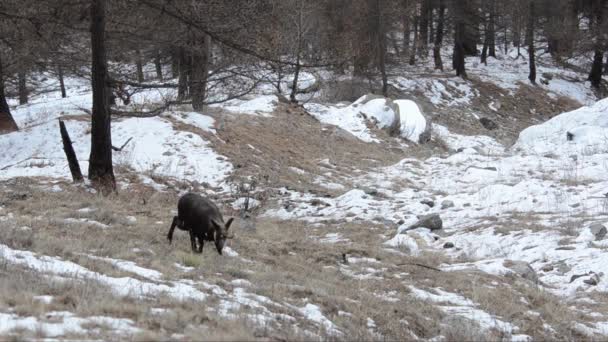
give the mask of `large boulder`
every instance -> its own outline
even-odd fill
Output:
[[[524,261],[510,260],[506,260],[503,262],[503,266],[509,269],[521,277],[536,284],[538,284],[539,279],[537,274],[535,270],[530,266],[530,264]]]
[[[409,230],[419,228],[427,228],[431,230],[438,230],[442,229],[443,225],[442,220],[438,214],[430,214],[426,215],[418,216],[418,221],[406,229]]]
[[[608,232],[608,231],[604,224],[598,223],[594,223],[588,227],[591,233],[595,236],[595,240],[601,240],[605,237]]]

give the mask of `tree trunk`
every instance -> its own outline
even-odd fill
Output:
[[[19,103],[20,105],[27,104],[28,102],[28,92],[26,80],[26,75],[25,71],[19,71],[18,74],[18,87]]]
[[[60,84],[60,89],[62,98],[66,98],[67,96],[66,88],[65,87],[63,69],[61,65],[59,65],[57,70],[59,82]]]
[[[105,6],[106,0],[91,0],[91,22],[92,84],[93,98],[91,132],[91,151],[89,159],[89,177],[94,187],[101,189],[105,195],[110,191],[115,191],[116,186],[112,162],[111,121],[109,103],[108,72],[107,68],[105,38]]]
[[[193,109],[197,111],[202,111],[205,103],[210,59],[211,47],[211,39],[207,34],[198,38],[194,45],[194,51],[192,55],[191,66],[190,93],[192,100]]]
[[[416,60],[416,56],[419,43],[418,41],[419,39],[418,34],[419,28],[418,30],[419,18],[417,15],[414,19],[414,24],[413,28],[414,30],[414,34],[412,46],[412,50],[410,54],[409,65],[415,65]]]
[[[138,48],[136,51],[136,63],[137,79],[139,83],[143,83],[144,81],[143,64],[140,50]]]
[[[439,0],[439,6],[438,19],[435,38],[433,51],[434,55],[434,65],[435,69],[439,69],[439,70],[443,71],[443,66],[441,56],[441,48],[442,44],[444,27],[445,5],[445,0]]]
[[[376,30],[378,42],[378,58],[379,68],[381,73],[382,83],[382,93],[384,97],[388,97],[388,82],[386,70],[386,36],[384,28],[383,18],[382,17],[380,0],[376,0],[375,4]]]
[[[0,59],[0,134],[8,133],[10,132],[17,131],[18,127],[11,114],[9,106],[6,99],[4,86],[3,75],[2,62]]]
[[[177,78],[179,77],[180,53],[181,48],[176,47],[172,45],[170,54],[171,58],[171,69],[173,78]]]
[[[591,82],[591,85],[596,89],[600,87],[602,76],[604,49],[605,49],[602,29],[603,23],[603,16],[605,8],[606,0],[592,0],[591,7],[593,13],[592,24],[592,32],[594,32],[594,56],[592,66],[588,78]]]
[[[163,81],[162,65],[161,60],[160,51],[157,51],[154,59],[156,72],[157,78],[159,81]]]
[[[495,25],[496,5],[495,0],[490,0],[490,11],[488,28],[486,33],[488,41],[488,56],[496,58],[496,54],[495,31]],[[506,35],[505,38],[506,41]]]
[[[402,19],[404,31],[403,34],[403,52],[404,56],[407,56],[409,52],[410,47],[410,43],[411,27],[410,17],[408,13],[407,13],[403,15],[403,21]]]
[[[602,78],[603,68],[602,64],[604,52],[600,48],[596,48],[594,52],[593,64],[588,78],[594,88],[599,88],[601,83]]]
[[[421,56],[427,56],[428,43],[429,39],[429,16],[430,4],[430,0],[422,0],[421,10],[420,14],[419,25],[419,41],[418,45],[419,45],[418,49]]]
[[[64,123],[62,120],[59,120],[60,132],[62,139],[64,149],[72,177],[74,182],[83,182],[83,177],[78,161],[77,157],[73,148],[72,143]]]
[[[187,55],[189,55],[184,47],[180,47],[178,52],[179,58],[178,68],[179,72],[178,85],[178,100],[182,101],[188,97],[188,83],[189,85],[188,77],[190,73],[190,60]]]
[[[453,6],[454,13],[453,14],[455,23],[454,24],[454,43],[452,63],[454,69],[457,75],[463,78],[467,77],[466,73],[465,64],[465,49],[464,45],[466,24],[465,20],[464,11],[462,4],[458,3],[454,3]]]
[[[528,41],[529,65],[530,72],[528,78],[532,82],[530,83],[536,84],[536,68],[535,61],[534,32],[535,14],[534,1],[530,0],[529,5],[527,32],[526,36]]]

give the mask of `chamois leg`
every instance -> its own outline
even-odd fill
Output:
[[[204,244],[204,240],[202,236],[199,236],[198,238],[199,244],[198,249],[198,253],[202,253]]]
[[[198,253],[196,243],[196,238],[191,229],[189,232],[190,233],[191,247],[191,248],[194,253]]]
[[[172,243],[172,239],[174,230],[176,226],[181,227],[181,223],[178,217],[179,216],[174,216],[170,229],[168,233],[167,238],[168,239],[170,244]]]

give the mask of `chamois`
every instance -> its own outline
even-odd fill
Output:
[[[233,238],[233,235],[229,235],[228,231],[233,220],[231,217],[225,224],[220,211],[214,203],[210,200],[197,194],[191,193],[187,193],[180,198],[178,202],[178,215],[174,217],[167,237],[171,245],[175,227],[189,232],[192,251],[196,253],[202,253],[204,241],[214,241],[217,251],[221,255],[226,239]],[[198,239],[199,245],[197,249],[196,239]]]

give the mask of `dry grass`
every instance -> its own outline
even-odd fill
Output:
[[[182,302],[162,295],[154,300],[115,297],[108,288],[92,280],[67,283],[47,280],[22,268],[3,263],[0,272],[20,276],[0,278],[0,307],[23,316],[40,316],[49,311],[70,311],[82,317],[100,315],[132,319],[142,332],[133,338],[137,340],[165,340],[183,336],[187,339],[236,340],[250,339],[309,340],[312,333],[329,340],[410,340],[416,337],[428,339],[441,335],[453,340],[472,339],[497,340],[509,337],[495,331],[482,331],[475,325],[447,315],[435,305],[418,300],[409,294],[408,285],[423,289],[439,288],[462,295],[476,302],[480,308],[520,327],[520,332],[540,339],[558,337],[544,330],[543,322],[549,323],[562,336],[574,337],[570,322],[585,320],[572,313],[567,304],[537,289],[519,284],[516,280],[469,272],[439,272],[407,264],[420,263],[436,267],[450,260],[442,253],[425,253],[415,258],[405,254],[386,251],[379,235],[391,235],[395,230],[379,223],[327,221],[319,228],[300,221],[281,221],[257,217],[254,229],[248,229],[238,220],[234,227],[236,237],[228,243],[241,257],[218,256],[212,245],[207,244],[202,255],[191,254],[188,235],[177,230],[172,245],[167,244],[166,234],[175,209],[177,194],[172,192],[159,193],[133,183],[129,189],[107,197],[91,194],[85,189],[64,184],[65,191],[56,193],[45,191],[44,186],[17,181],[0,184],[0,193],[25,193],[25,201],[19,196],[4,196],[2,214],[14,213],[14,220],[0,222],[3,235],[1,242],[15,249],[31,250],[42,255],[57,256],[109,276],[143,278],[116,268],[105,262],[92,260],[82,254],[89,254],[133,261],[138,265],[161,271],[165,280],[188,279],[218,286],[230,293],[236,287],[230,281],[243,278],[253,284],[245,291],[264,296],[276,303],[264,305],[275,315],[284,314],[297,318],[297,324],[273,320],[265,325],[254,324],[249,315],[260,311],[243,305],[235,313],[235,319],[225,319],[212,310],[219,305],[221,299],[211,294],[204,303]],[[344,335],[332,335],[296,312],[307,303],[318,305],[325,316],[337,325]],[[329,232],[338,232],[351,242],[331,244],[321,243],[317,240]],[[85,224],[64,222],[66,218],[88,219],[109,225],[107,229]],[[378,262],[343,263],[342,255],[372,258]],[[41,332],[19,331],[5,337],[40,338]],[[56,297],[50,305],[42,305],[31,298],[42,294]],[[530,310],[539,311],[544,322],[533,316],[517,314]],[[102,328],[99,336],[84,337],[112,338],[111,331]],[[168,312],[152,315],[151,308],[166,308]],[[368,317],[377,324],[373,331],[367,327]],[[186,273],[175,264],[194,268]],[[136,221],[128,220],[126,216],[134,216]],[[95,210],[83,212],[82,207]],[[226,208],[224,212],[237,213]],[[499,285],[487,287],[494,282]]]

